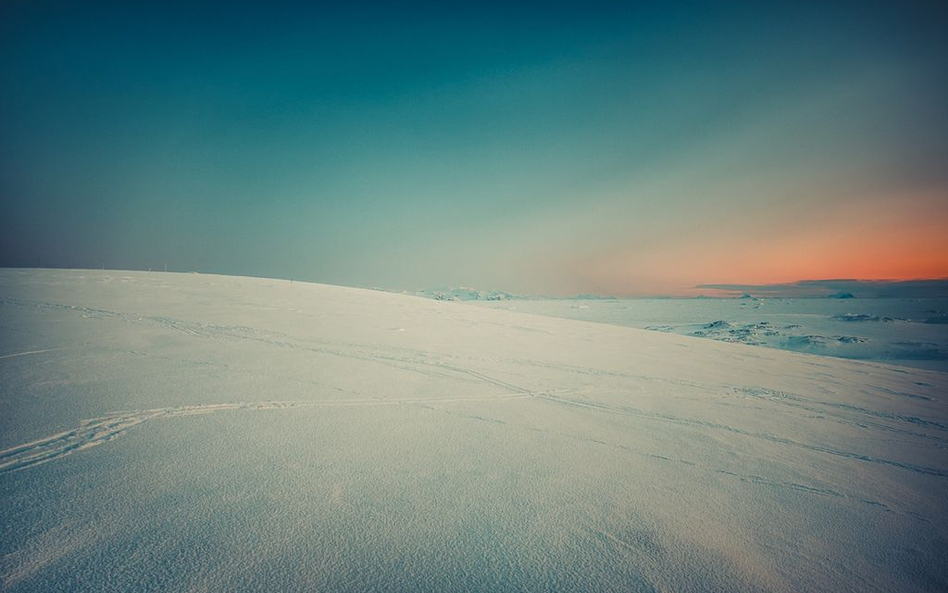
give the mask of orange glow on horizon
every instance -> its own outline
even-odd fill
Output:
[[[699,228],[681,232],[683,236],[673,244],[628,249],[610,257],[592,257],[577,263],[577,272],[605,292],[624,294],[694,294],[696,284],[773,284],[819,279],[904,280],[948,277],[948,197],[930,195],[922,198],[848,205],[845,209],[822,214],[815,221],[745,221],[749,231],[739,237],[712,229]]]

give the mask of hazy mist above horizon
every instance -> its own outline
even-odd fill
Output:
[[[0,266],[163,269],[292,278],[337,284],[404,289],[461,285],[531,294],[677,294],[699,285],[763,285],[809,279],[948,278],[948,7],[940,2],[708,3],[383,4],[285,5],[90,2],[80,3],[10,0],[0,10]]]

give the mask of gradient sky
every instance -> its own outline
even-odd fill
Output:
[[[5,0],[0,12],[0,265],[192,270],[402,289],[460,285],[530,293],[672,294],[706,283],[765,283],[817,278],[911,278],[948,276],[948,16],[944,2],[769,3],[608,3],[339,4],[330,7],[229,3],[115,3]]]

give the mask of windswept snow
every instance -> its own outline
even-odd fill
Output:
[[[716,591],[938,591],[947,589],[948,375],[942,372],[846,360],[374,291],[275,280],[166,273],[0,270],[0,587],[5,591],[302,591],[323,590],[460,591],[479,590]],[[856,336],[907,321],[834,320]],[[708,331],[738,330],[754,320],[718,317]],[[884,316],[881,311],[856,309],[844,313]]]

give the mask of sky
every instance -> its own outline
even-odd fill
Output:
[[[820,278],[897,279],[948,277],[948,34],[948,8],[940,2],[474,3],[121,3],[5,0],[0,12],[0,265],[193,271],[273,277],[388,289],[464,286],[533,294],[685,295],[697,285],[782,283]]]

